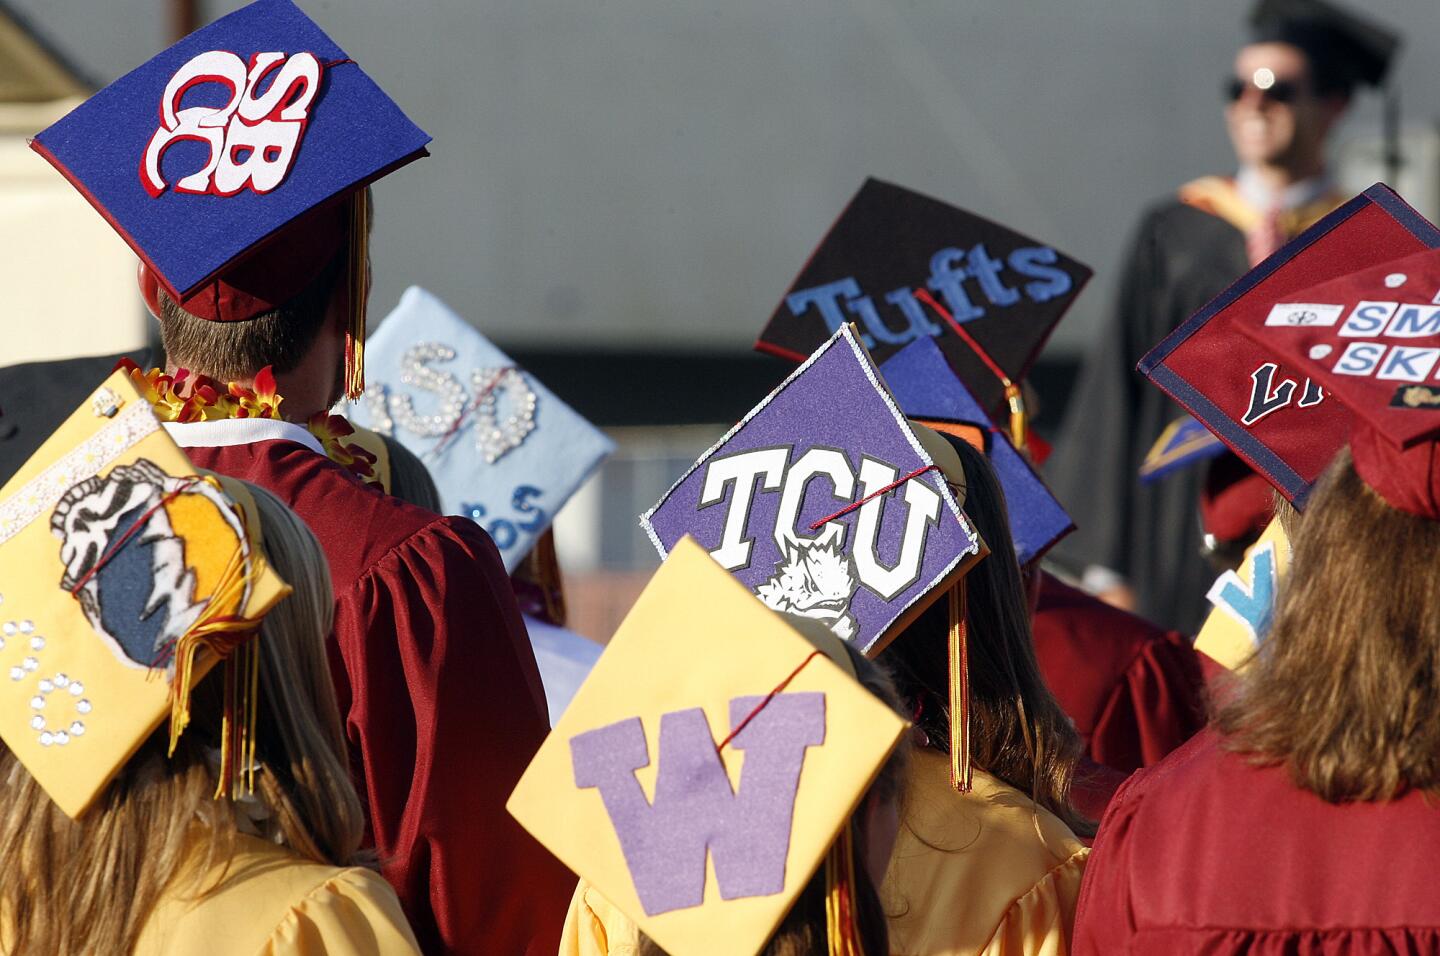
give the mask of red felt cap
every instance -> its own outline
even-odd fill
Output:
[[[1440,437],[1440,250],[1430,250],[1363,269],[1301,291],[1272,306],[1265,319],[1245,325],[1243,332],[1309,373],[1329,395],[1353,412],[1350,444],[1357,473],[1396,509],[1440,520],[1440,470],[1437,466],[1436,440]]]
[[[142,295],[152,314],[159,316],[158,290],[162,289],[189,314],[206,320],[227,322],[246,321],[272,310],[300,294],[346,247],[351,221],[350,201],[341,199],[316,208],[285,227],[216,277],[184,297],[142,261],[138,278]]]
[[[1244,542],[1258,538],[1274,516],[1274,488],[1266,478],[1253,470],[1235,454],[1225,454],[1211,461],[1201,491],[1199,504],[1202,524],[1206,533],[1224,542]]]

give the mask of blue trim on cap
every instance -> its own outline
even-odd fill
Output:
[[[1199,419],[1237,453],[1259,471],[1289,498],[1299,502],[1310,485],[1277,455],[1228,417],[1205,396],[1173,370],[1160,365],[1148,374],[1151,380]]]

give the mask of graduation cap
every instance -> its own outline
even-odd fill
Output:
[[[1320,0],[1260,0],[1251,13],[1254,42],[1278,42],[1297,47],[1306,55],[1318,91],[1348,94],[1356,84],[1379,86],[1384,80],[1390,64],[1400,45],[1400,36],[1393,31],[1337,5]]]
[[[1436,462],[1436,441],[1440,436],[1440,300],[1440,250],[1429,250],[1362,269],[1300,290],[1275,305],[1265,320],[1245,323],[1243,333],[1319,383],[1331,399],[1351,413],[1349,443],[1357,473],[1394,508],[1433,519],[1440,519],[1440,466]],[[1305,321],[1294,320],[1303,311]]]
[[[368,208],[361,187],[424,154],[429,139],[338,45],[289,0],[259,0],[193,33],[103,89],[37,136],[30,144],[75,186],[142,259],[141,290],[158,315],[158,289],[195,316],[216,321],[246,321],[293,298],[337,260],[349,296],[351,347],[347,354],[347,388],[353,398],[363,386],[362,365]]]
[[[168,715],[172,750],[187,720],[190,689],[226,655],[249,653],[262,616],[290,591],[265,562],[254,505],[239,482],[199,474],[167,434],[123,371],[114,373],[75,411],[0,491],[0,738],[67,816],[80,816]]]
[[[1037,560],[1055,543],[1075,528],[1072,520],[1025,459],[1015,449],[1006,435],[993,426],[977,401],[954,374],[934,340],[925,337],[910,344],[879,366],[889,389],[907,416],[932,429],[964,438],[988,456],[1005,493],[1007,511],[1018,562],[1023,566]]]
[[[951,486],[959,469],[958,455],[937,436],[921,437],[889,394],[855,332],[845,325],[711,448],[641,518],[641,524],[663,557],[687,534],[772,608],[819,619],[871,657],[985,553]],[[954,461],[948,468],[934,456],[946,454]]]
[[[1226,446],[1209,429],[1192,417],[1187,415],[1169,423],[1146,454],[1139,470],[1141,482],[1151,483],[1171,473],[1199,462],[1207,461],[1226,452]]]
[[[368,349],[372,386],[351,414],[359,425],[396,438],[420,458],[435,479],[444,512],[470,517],[489,531],[509,571],[514,571],[562,507],[613,450],[612,442],[435,296],[420,287],[410,287],[370,341]]]
[[[934,337],[953,368],[992,418],[998,419],[1019,397],[1018,387],[1054,327],[1091,276],[1091,270],[1054,249],[979,216],[893,184],[868,178],[820,243],[769,320],[755,348],[799,363],[847,322],[859,323],[862,343],[882,362],[918,337]]]
[[[1276,349],[1272,340],[1258,341],[1241,334],[1245,327],[1279,323],[1331,323],[1339,306],[1311,307],[1296,297],[1299,291],[1325,279],[1440,245],[1440,231],[1383,184],[1376,184],[1319,221],[1227,288],[1145,356],[1138,368],[1299,507],[1310,487],[1348,437],[1352,413],[1343,403],[1329,400],[1325,383]]]
[[[905,729],[905,721],[856,681],[852,663],[836,637],[767,609],[692,540],[682,539],[654,576],[511,794],[507,809],[538,840],[666,951],[681,956],[758,953],[825,860],[832,897],[840,891],[833,871],[854,862],[848,822]]]

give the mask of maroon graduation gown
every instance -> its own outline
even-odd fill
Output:
[[[1039,604],[1033,619],[1033,643],[1044,680],[1085,741],[1087,754],[1096,762],[1125,773],[1159,761],[1204,726],[1203,681],[1198,657],[1190,642],[1176,632],[1164,630],[1142,618],[1115,608],[1042,572]]]
[[[504,567],[490,538],[473,522],[453,517],[442,518],[366,486],[320,454],[291,440],[265,440],[239,445],[185,448],[195,465],[262,485],[286,502],[314,532],[328,557],[336,602],[331,661],[356,784],[365,803],[384,875],[395,888],[425,953],[506,954],[555,952],[574,877],[507,814],[503,804],[548,730],[542,685]],[[200,425],[169,427],[181,445],[189,444]]]
[[[1440,806],[1415,791],[1391,802],[1332,805],[1294,785],[1285,767],[1258,768],[1222,748],[1219,733],[1207,729],[1155,768],[1136,773],[1118,792],[1104,821],[1088,864],[1077,913],[1073,950],[1076,956],[1112,956],[1129,953],[1220,956],[1358,956],[1440,953],[1440,893],[1435,886],[1435,861],[1440,858]]]

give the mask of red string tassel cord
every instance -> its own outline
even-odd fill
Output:
[[[1003,386],[1010,414],[1010,439],[1017,449],[1025,450],[1028,440],[1028,420],[1021,388],[1012,381],[1001,367],[966,329],[924,287],[914,291],[914,297],[934,310],[976,355]]]

